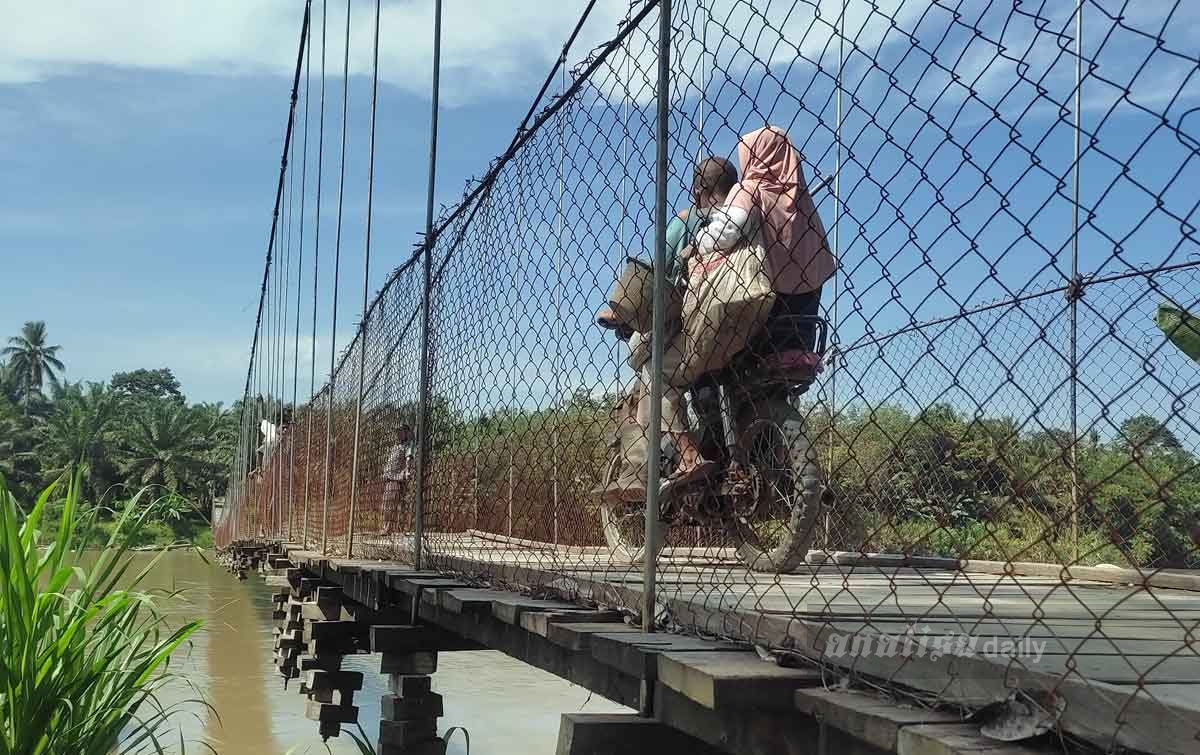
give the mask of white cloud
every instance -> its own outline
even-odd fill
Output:
[[[294,68],[302,5],[298,0],[160,0],[151,3],[146,0],[59,0],[50,4],[0,0],[0,12],[7,22],[0,26],[0,84],[30,83],[100,65],[219,75],[290,75]],[[443,83],[451,101],[482,96],[541,76],[554,59],[586,3],[534,0],[512,3],[487,0],[454,0],[443,5]],[[432,1],[384,2],[381,23],[380,75],[386,82],[417,94],[428,92],[432,38]],[[364,74],[370,72],[374,2],[352,1],[350,59],[351,73]],[[627,0],[601,0],[576,44],[577,59],[594,45],[612,36],[627,7]],[[329,0],[327,70],[341,72],[346,4]],[[314,2],[314,68],[320,58],[321,1]]]

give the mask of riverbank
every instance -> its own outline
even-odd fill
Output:
[[[211,527],[206,521],[184,519],[173,522],[158,521],[146,523],[134,537],[130,545],[131,550],[155,550],[174,547],[194,547],[211,551],[214,545]],[[107,542],[117,524],[112,521],[101,521],[94,526],[92,541]]]

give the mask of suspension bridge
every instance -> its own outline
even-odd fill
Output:
[[[426,221],[413,251],[379,250],[375,206],[380,54],[391,45],[381,4],[305,3],[242,409],[241,442],[215,532],[225,563],[242,574],[259,569],[276,588],[276,664],[284,678],[301,678],[310,716],[330,736],[356,719],[361,676],[340,668],[346,654],[377,653],[391,682],[380,725],[380,753],[444,753],[436,679],[437,653],[496,648],[632,708],[629,716],[564,715],[558,752],[882,753],[1194,752],[1200,744],[1200,420],[1197,354],[1200,247],[1196,236],[1200,17],[1181,1],[1138,10],[1105,0],[1033,7],[975,3],[635,0],[618,19],[590,1],[509,143],[451,205],[438,211],[439,126],[442,43],[442,2],[435,0]],[[656,460],[677,436],[663,430],[662,397],[672,389],[667,349],[647,348],[649,369],[631,370],[630,345],[594,325],[633,256],[648,262],[646,343],[671,343],[670,218],[696,210],[695,164],[708,155],[727,158],[747,185],[753,172],[744,137],[769,125],[785,136],[799,165],[781,190],[812,204],[806,230],[837,263],[831,276],[803,293],[828,337],[756,356],[755,368],[688,380],[688,421],[719,472],[674,494],[660,492],[658,465],[636,502],[598,494],[621,470],[628,386],[641,376],[640,448]],[[370,122],[357,133],[347,121],[353,22],[370,28]],[[365,143],[366,208],[359,249],[344,242],[347,141]],[[349,261],[362,262],[364,288],[348,316],[337,278]],[[778,379],[772,358],[803,351],[806,373]],[[399,263],[383,282],[369,279],[380,257]],[[338,344],[339,325],[357,317],[350,341]]]

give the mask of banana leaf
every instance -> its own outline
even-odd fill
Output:
[[[1193,360],[1200,364],[1200,319],[1184,310],[1164,303],[1159,306],[1156,317],[1156,323],[1171,343],[1177,347]]]

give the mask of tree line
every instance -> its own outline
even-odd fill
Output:
[[[29,500],[48,483],[70,472],[82,469],[82,496],[88,504],[115,508],[143,487],[151,486],[163,520],[177,525],[207,522],[214,498],[224,494],[236,441],[237,407],[227,408],[220,404],[189,403],[170,368],[147,368],[117,373],[105,382],[66,382],[61,378],[65,371],[61,346],[50,344],[45,323],[31,320],[0,351],[0,470],[17,500]]]
[[[819,548],[946,556],[964,559],[1124,565],[1161,568],[1200,568],[1200,460],[1161,419],[1142,412],[1117,420],[1110,438],[1089,429],[1077,440],[1072,466],[1070,431],[1005,416],[980,416],[944,402],[916,410],[888,403],[843,407],[833,422],[822,403],[803,404],[806,427],[833,495],[828,530],[816,539]],[[509,449],[525,482],[550,479],[554,470],[577,501],[586,501],[608,458],[604,444],[614,396],[596,397],[580,390],[556,407],[542,410],[500,409],[471,417],[445,409],[434,428],[445,456],[474,456],[480,486],[486,491],[507,481],[509,457],[499,451]],[[540,492],[523,488],[523,506],[538,509]]]

